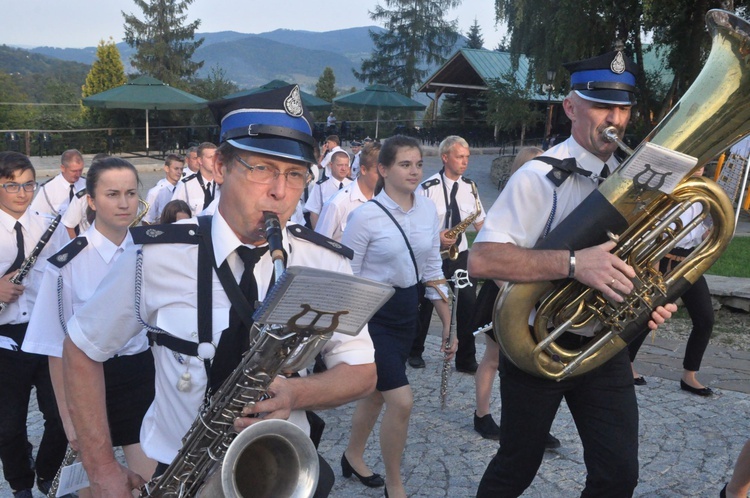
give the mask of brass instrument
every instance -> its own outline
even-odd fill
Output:
[[[139,209],[136,216],[129,226],[131,228],[138,226],[147,213],[150,208],[150,204],[143,199],[139,197],[138,202],[139,200]]]
[[[51,223],[38,242],[27,257],[26,257],[17,271],[9,280],[10,283],[15,284],[20,284],[37,261],[39,255],[46,245],[61,221],[62,214],[58,214]],[[4,311],[9,304],[5,302],[0,302],[0,314]]]
[[[465,287],[472,286],[467,270],[457,269],[450,280],[454,283],[454,287],[451,293],[452,297],[451,302],[451,318],[449,335],[445,343],[445,349],[447,350],[451,348],[456,337],[457,322],[456,320],[459,290]],[[449,353],[445,353],[441,374],[441,386],[440,390],[441,404],[441,408],[445,408],[448,388],[448,378],[450,370],[450,366]]]
[[[146,484],[141,497],[222,497],[233,498],[266,497],[311,497],[317,486],[319,464],[316,449],[306,433],[291,423],[283,420],[266,420],[257,423],[237,434],[233,429],[233,423],[244,407],[262,400],[273,379],[281,372],[294,372],[309,364],[333,333],[338,324],[338,319],[334,319],[329,327],[321,329],[311,324],[304,327],[289,323],[285,325],[263,325],[255,323],[250,331],[250,349],[244,355],[239,365],[225,381],[196,419],[183,441],[183,445],[174,461],[161,476]],[[277,282],[284,271],[284,255],[281,243],[281,228],[277,215],[265,212],[267,237]]]
[[[475,183],[471,183],[472,194],[475,196],[475,212],[470,215],[445,232],[445,237],[451,239],[456,239],[459,235],[464,233],[469,226],[473,223],[481,213],[481,206],[479,197]],[[458,257],[459,253],[458,244],[454,243],[446,249],[440,251],[441,259],[448,259],[455,261]]]
[[[704,273],[721,254],[732,237],[734,225],[732,204],[721,188],[708,179],[686,177],[669,195],[647,187],[621,175],[630,160],[626,160],[607,180],[535,247],[539,249],[580,249],[603,243],[609,237],[618,242],[613,253],[635,268],[634,291],[621,303],[609,302],[601,293],[572,280],[512,284],[496,301],[493,319],[495,336],[504,353],[516,366],[533,375],[558,380],[590,371],[610,359],[645,329],[653,308],[673,301]],[[750,132],[750,73],[747,56],[750,51],[750,24],[729,12],[712,10],[705,16],[713,46],[704,68],[680,101],[635,151],[648,142],[695,157],[698,161],[691,173]],[[688,257],[671,271],[662,275],[653,266],[709,215],[715,224],[707,237]],[[580,348],[566,349],[554,342],[565,332],[579,330],[584,327],[594,328],[594,336]],[[694,203],[700,203],[704,210],[699,217],[683,225],[678,217]],[[536,305],[537,313],[531,328],[527,324]]]

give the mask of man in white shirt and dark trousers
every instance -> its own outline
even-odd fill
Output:
[[[31,204],[31,210],[53,219],[58,213],[64,213],[77,192],[85,188],[85,180],[82,176],[84,168],[84,161],[80,151],[71,149],[64,152],[61,157],[60,173],[40,186],[36,196]]]
[[[330,170],[331,176],[321,178],[314,186],[305,205],[305,211],[310,212],[310,220],[314,230],[323,207],[324,203],[340,190],[349,185],[353,180],[348,177],[350,170],[350,159],[347,152],[341,150],[333,153],[330,163]]]
[[[182,448],[182,440],[204,403],[239,364],[250,339],[248,328],[258,301],[267,298],[275,274],[266,236],[265,213],[277,215],[287,266],[310,266],[351,275],[351,250],[298,224],[286,226],[308,178],[310,165],[314,165],[311,115],[304,110],[298,86],[291,85],[256,94],[211,103],[210,108],[221,125],[221,145],[217,152],[214,177],[223,189],[214,215],[163,226],[164,230],[133,229],[134,242],[142,244],[141,250],[125,250],[91,299],[69,321],[64,353],[66,391],[84,465],[93,487],[108,491],[113,496],[125,496],[142,481],[116,461],[109,438],[100,363],[112,356],[122,345],[148,327],[156,369],[156,397],[144,419],[141,431],[141,444],[146,455],[160,462],[157,472],[164,471]],[[232,423],[238,432],[263,419],[287,419],[310,434],[311,423],[304,410],[331,408],[369,394],[377,382],[372,342],[366,326],[356,337],[335,332],[320,352],[328,370],[308,375],[275,377],[267,390],[271,397],[247,405]],[[327,496],[333,484],[333,472],[321,457],[321,470],[315,497]],[[133,289],[140,281],[137,310],[134,299],[120,300],[123,288]],[[113,299],[121,302],[112,310]],[[236,283],[241,288],[232,295]]]
[[[182,179],[177,185],[172,196],[173,200],[184,200],[190,207],[194,217],[209,206],[217,194],[218,189],[216,183],[213,179],[213,165],[215,152],[217,148],[215,144],[208,142],[204,142],[199,145],[198,150],[199,172],[188,176]]]
[[[55,253],[68,239],[59,227],[51,236],[35,264],[20,284],[12,284],[10,280],[48,229],[50,222],[46,217],[37,214],[28,208],[37,185],[33,166],[25,155],[15,152],[1,152],[0,157],[0,267],[4,275],[0,281],[0,301],[7,305],[0,315],[0,379],[0,455],[5,479],[13,490],[14,498],[32,498],[35,476],[38,488],[46,495],[65,454],[67,441],[59,415],[49,373],[47,356],[27,353],[20,350],[34,305],[46,258]],[[27,416],[31,388],[35,388],[39,408],[44,417],[44,432],[35,460],[32,454],[32,448],[27,438]]]
[[[477,231],[481,228],[485,215],[474,182],[463,175],[467,168],[470,155],[469,145],[466,140],[458,136],[449,136],[442,141],[438,149],[443,163],[443,169],[422,183],[421,188],[416,191],[430,198],[436,206],[441,224],[441,251],[447,251],[451,245],[456,245],[458,253],[457,260],[443,259],[443,274],[450,281],[457,269],[466,270],[469,251],[465,235],[459,234],[457,238],[446,238],[446,231],[454,227],[468,217],[480,211],[473,224]],[[472,285],[458,290],[458,306],[456,314],[458,349],[454,360],[457,371],[472,374],[476,372],[477,367],[475,342],[472,328],[477,281],[472,278]],[[433,308],[432,303],[423,297],[420,301],[420,329],[413,344],[408,361],[413,368],[424,368],[425,364],[422,355],[427,334],[429,329]]]

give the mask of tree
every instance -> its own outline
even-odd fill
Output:
[[[237,85],[226,77],[226,71],[217,64],[210,68],[208,76],[204,79],[198,79],[193,82],[191,86],[191,93],[201,97],[207,100],[216,100],[238,91],[239,89]]]
[[[337,95],[335,85],[336,79],[332,68],[326,66],[316,85],[315,96],[330,103]]]
[[[495,126],[496,131],[502,131],[513,132],[521,127],[521,144],[524,140],[526,129],[545,120],[545,114],[534,107],[530,100],[530,92],[516,81],[515,74],[511,71],[490,82],[490,88],[487,94],[488,107],[487,116],[487,122]]]
[[[467,39],[465,47],[472,49],[482,49],[484,45],[484,41],[481,32],[480,27],[476,18],[475,19],[473,24],[470,28],[467,34]]]
[[[186,10],[194,0],[133,0],[143,13],[145,20],[140,20],[135,15],[122,12],[125,22],[125,41],[136,50],[131,59],[132,65],[142,73],[152,76],[174,86],[184,80],[192,77],[203,66],[203,61],[195,62],[191,60],[195,51],[202,43],[204,38],[194,41],[195,32],[200,24],[200,19],[186,24],[187,17]]]
[[[96,58],[81,89],[81,96],[84,98],[125,84],[127,81],[120,53],[112,37],[107,41],[101,40],[97,47]],[[111,114],[98,109],[82,107],[82,117],[101,125],[105,125]]]
[[[446,11],[460,5],[461,0],[384,0],[385,6],[377,5],[374,12],[370,12],[370,18],[374,21],[384,23],[385,31],[381,33],[369,32],[374,44],[374,51],[370,58],[363,60],[360,71],[353,70],[355,75],[361,82],[385,84],[410,97],[427,74],[426,65],[442,64],[458,39],[457,21],[445,21],[444,16]]]

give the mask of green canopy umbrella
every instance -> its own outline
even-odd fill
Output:
[[[393,89],[385,85],[378,84],[368,86],[363,90],[346,95],[334,98],[333,102],[344,107],[367,108],[376,108],[376,138],[378,138],[379,116],[381,109],[394,109],[420,111],[425,109],[426,105],[423,104],[397,92]]]
[[[309,93],[302,91],[300,91],[301,98],[304,106],[309,110],[331,110],[332,104]],[[290,83],[277,79],[269,82],[259,87],[234,93],[223,97],[224,99],[228,99],[252,94],[281,87],[290,85]]]
[[[143,76],[121,86],[84,98],[82,101],[84,106],[111,109],[144,109],[146,113],[146,148],[147,154],[149,149],[149,110],[194,110],[206,107],[208,101],[199,97],[170,86],[155,78],[147,76]]]

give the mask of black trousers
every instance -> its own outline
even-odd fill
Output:
[[[67,446],[67,441],[57,407],[50,379],[47,356],[0,349],[0,431],[0,459],[3,465],[4,477],[14,491],[34,488],[35,470],[31,465],[35,465],[37,477],[44,480],[53,479],[64,457]],[[28,408],[32,387],[36,388],[37,403],[44,419],[44,430],[35,461],[31,456],[27,433],[27,422]]]
[[[700,370],[701,362],[710,339],[715,319],[710,292],[705,278],[701,276],[681,297],[685,307],[691,319],[693,326],[687,342],[683,364],[685,370],[696,372]],[[643,342],[649,334],[649,330],[646,330],[628,345],[631,363],[634,360]]]
[[[517,497],[531,484],[541,464],[545,449],[545,440],[562,399],[566,400],[582,441],[587,475],[585,488],[581,497],[631,497],[638,481],[638,409],[627,352],[623,350],[599,368],[589,373],[557,382],[532,376],[517,368],[501,354],[500,363],[501,395],[500,448],[489,464],[481,480],[477,494],[479,498],[494,498]]]
[[[475,339],[473,335],[474,312],[475,308],[477,279],[471,278],[472,285],[459,290],[458,297],[458,306],[456,312],[456,333],[458,341],[458,347],[455,358],[455,364],[460,366],[469,365],[476,362],[476,352]],[[421,356],[425,349],[424,345],[428,332],[434,306],[431,301],[424,297],[424,292],[420,292],[418,333],[413,342],[409,356]],[[466,271],[468,259],[468,250],[460,253],[456,261],[447,259],[443,261],[443,272],[446,278],[450,279],[458,268]]]

